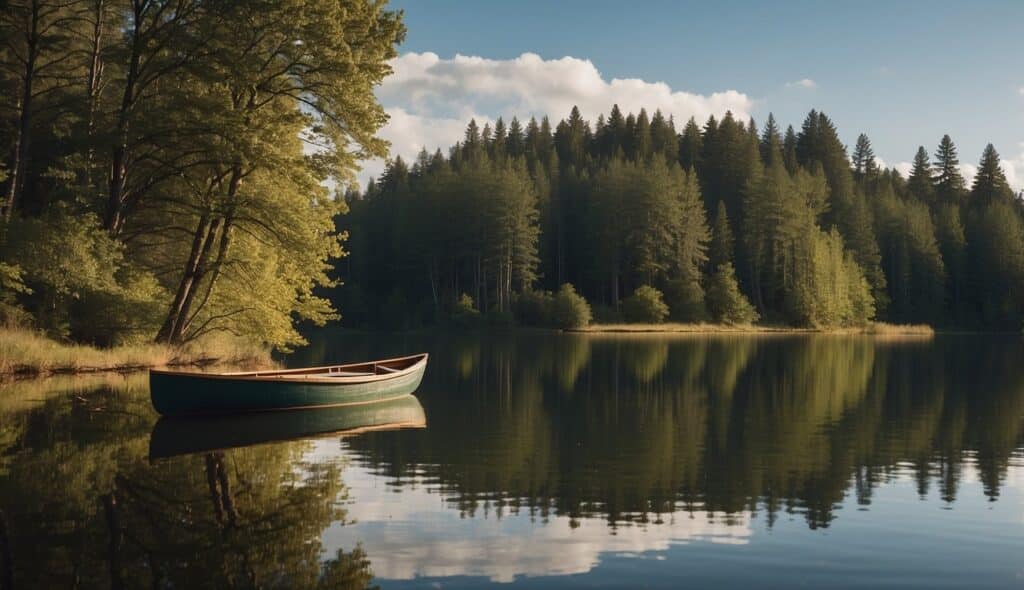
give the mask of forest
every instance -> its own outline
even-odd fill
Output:
[[[304,342],[296,327],[298,322],[324,323],[338,315],[318,290],[330,284],[331,259],[342,255],[343,236],[336,233],[334,219],[346,206],[328,186],[353,179],[360,159],[387,155],[387,144],[376,135],[387,116],[372,91],[391,71],[389,63],[405,33],[401,12],[387,10],[380,0],[213,0],[11,0],[0,7],[0,323],[42,331],[52,338],[104,345],[154,341],[175,346],[220,333],[285,349]]]
[[[962,176],[957,148],[948,134],[942,137],[933,153],[919,147],[909,177],[878,165],[869,138],[861,133],[850,153],[828,115],[812,109],[798,129],[781,127],[771,114],[763,126],[726,114],[699,124],[691,118],[681,129],[661,112],[626,114],[615,105],[591,125],[575,107],[564,121],[498,119],[493,126],[469,122],[463,139],[445,152],[421,152],[413,163],[395,157],[380,178],[345,195],[351,213],[338,218],[339,228],[350,234],[350,255],[340,261],[335,275],[344,284],[331,290],[349,325],[407,328],[468,317],[496,324],[560,324],[539,310],[566,291],[584,296],[598,321],[762,323],[820,328],[859,326],[871,320],[984,330],[1020,331],[1024,302],[1024,205],[1008,185],[995,147],[986,146],[970,187]]]
[[[861,326],[873,320],[969,329],[1019,331],[1024,310],[1024,208],[1008,184],[994,146],[986,147],[970,187],[960,172],[958,149],[947,134],[932,152],[919,148],[909,179],[878,165],[865,134],[849,152],[830,118],[812,110],[798,129],[738,120],[730,113],[681,126],[661,112],[624,113],[616,106],[591,124],[576,109],[554,126],[548,118],[467,125],[463,141],[410,162],[394,157],[382,175],[360,191],[355,176],[363,160],[388,156],[388,144],[376,135],[388,118],[373,91],[388,74],[405,32],[401,14],[378,1],[13,0],[0,7],[0,323],[57,339],[103,346],[153,342],[177,347],[218,333],[287,350],[303,343],[302,329],[341,318],[347,327],[404,328],[438,325],[575,327],[591,322],[709,322],[822,328]]]

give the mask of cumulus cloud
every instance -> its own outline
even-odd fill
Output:
[[[1019,143],[1019,152],[1014,156],[1004,157],[1002,160],[1002,166],[1007,178],[1008,183],[1014,190],[1019,191],[1024,190],[1024,142]]]
[[[381,135],[392,142],[392,156],[413,157],[421,149],[445,148],[459,140],[470,117],[475,117],[480,124],[515,115],[525,122],[531,116],[549,115],[554,122],[566,116],[573,106],[578,106],[583,117],[593,121],[615,103],[625,112],[636,112],[645,107],[651,113],[659,108],[666,116],[673,115],[679,125],[692,117],[703,120],[712,114],[719,118],[729,109],[741,120],[749,117],[755,101],[735,89],[703,95],[671,88],[668,84],[632,78],[605,78],[591,61],[572,57],[545,59],[533,53],[525,53],[516,58],[503,60],[460,55],[446,60],[431,52],[420,53],[410,52],[392,60],[393,73],[379,88],[376,94],[392,118]],[[368,162],[360,176],[363,181],[382,170],[381,162]]]
[[[817,83],[809,78],[805,78],[797,81],[787,82],[785,85],[786,88],[796,88],[813,89],[817,87]]]
[[[588,573],[609,556],[663,552],[679,544],[713,543],[723,545],[747,545],[754,533],[752,516],[748,511],[725,516],[698,510],[661,514],[661,522],[642,525],[622,523],[613,532],[604,518],[582,517],[572,520],[566,516],[552,515],[540,520],[526,510],[501,514],[481,510],[469,519],[454,507],[454,499],[421,476],[404,480],[406,485],[397,489],[390,480],[361,465],[357,454],[345,449],[341,454],[355,460],[348,461],[343,477],[348,495],[344,508],[350,524],[334,523],[323,532],[324,555],[333,555],[338,548],[348,549],[359,543],[371,558],[374,575],[381,580],[413,580],[420,577],[484,576],[494,583],[511,582],[521,576],[549,576]],[[323,441],[315,452],[320,460],[339,453],[337,441]]]

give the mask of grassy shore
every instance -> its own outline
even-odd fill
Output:
[[[774,334],[797,333],[862,334],[885,336],[933,336],[935,331],[928,325],[909,325],[889,324],[881,322],[872,322],[865,326],[852,328],[841,328],[826,330],[780,326],[742,325],[731,325],[704,323],[622,324],[594,324],[571,331],[586,333],[674,333],[711,334],[721,333],[734,334]]]
[[[138,370],[148,368],[198,366],[214,364],[228,364],[254,366],[272,365],[269,352],[266,348],[249,344],[230,338],[210,338],[182,347],[153,344],[145,344],[107,348],[98,348],[86,345],[60,343],[34,331],[4,328],[0,330],[0,376],[20,376]]]

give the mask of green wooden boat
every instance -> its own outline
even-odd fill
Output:
[[[352,364],[299,369],[220,373],[150,370],[150,389],[153,406],[163,416],[234,413],[361,404],[388,400],[411,394],[420,384],[427,364],[428,354],[419,354],[411,356]]]
[[[423,407],[414,395],[405,395],[395,399],[377,403],[282,411],[258,412],[231,415],[163,417],[156,423],[151,434],[149,454],[151,460],[183,455],[225,450],[267,443],[313,438],[353,436],[372,431],[426,427],[426,419]]]

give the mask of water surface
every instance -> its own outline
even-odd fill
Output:
[[[157,426],[143,374],[6,383],[0,393],[0,538],[2,573],[20,587],[385,587],[474,587],[492,584],[535,587],[999,587],[1024,587],[1024,344],[1019,337],[943,336],[928,341],[826,336],[610,336],[521,333],[506,335],[432,334],[367,336],[325,330],[286,362],[294,367],[430,351],[430,365],[416,399],[368,415],[281,419],[272,425],[243,422]],[[167,446],[167,432],[189,444]]]

